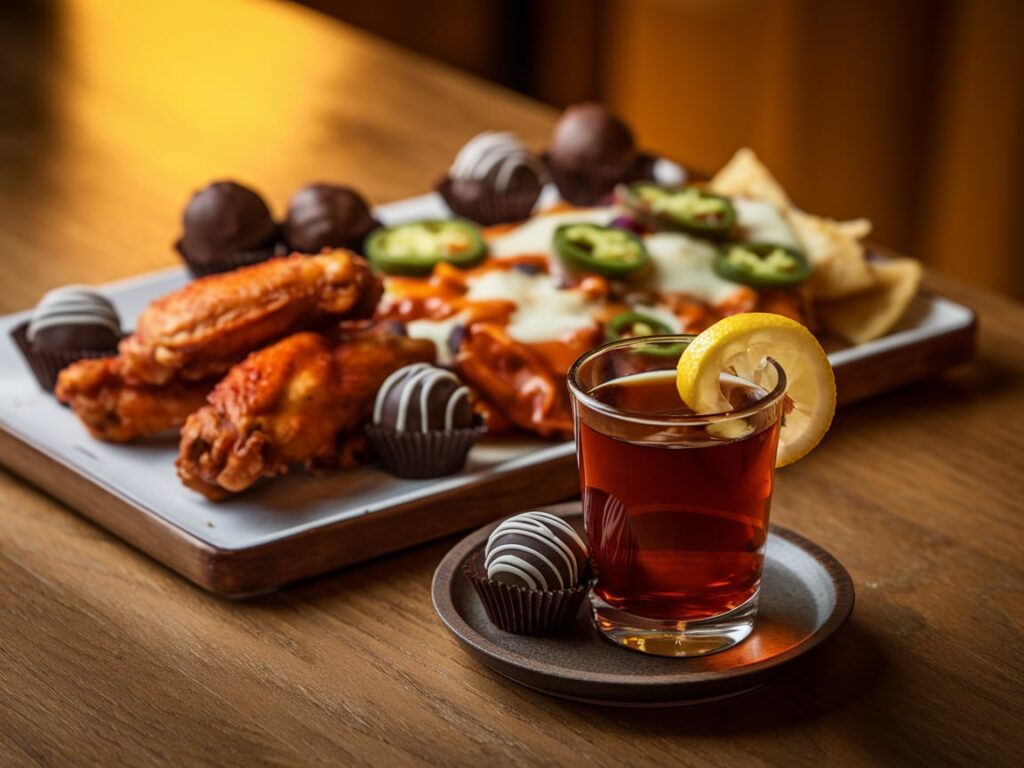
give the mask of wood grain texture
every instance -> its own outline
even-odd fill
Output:
[[[842,561],[855,580],[859,602],[849,626],[771,687],[738,699],[681,711],[618,711],[560,702],[509,684],[463,654],[435,619],[429,601],[430,576],[452,539],[335,573],[250,602],[229,602],[203,593],[6,472],[0,478],[0,765],[597,765],[1016,765],[1024,748],[1022,633],[1024,453],[1024,307],[933,275],[929,285],[980,312],[979,359],[960,371],[844,410],[819,451],[780,474],[772,519],[822,544]],[[190,189],[217,175],[234,174],[263,188],[278,208],[293,188],[317,175],[354,183],[379,202],[424,190],[468,135],[487,127],[511,127],[538,144],[551,125],[551,112],[377,43],[296,7],[268,2],[140,4],[113,2],[38,4],[54,16],[0,27],[3,83],[20,108],[0,110],[0,311],[24,308],[49,287],[74,280],[102,281],[172,263],[177,214]],[[305,73],[294,93],[270,75]]]

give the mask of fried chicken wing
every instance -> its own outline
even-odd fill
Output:
[[[98,439],[113,442],[126,442],[141,437],[157,434],[180,427],[189,415],[204,404],[206,396],[214,385],[214,381],[189,383],[160,387],[126,381],[121,371],[121,358],[111,357],[95,359],[83,359],[62,370],[58,378],[55,394],[60,401],[68,404],[93,436]]]
[[[303,331],[256,352],[232,368],[209,395],[208,404],[190,416],[183,427],[177,469],[184,484],[214,500],[245,490],[261,478],[283,474],[296,465],[336,466],[345,462],[361,436],[360,429],[369,417],[376,393],[386,377],[397,368],[414,362],[433,361],[436,352],[432,343],[377,331],[338,341],[317,333]]]
[[[291,255],[225,273],[197,279],[181,290],[152,302],[138,319],[134,333],[120,342],[121,371],[125,378],[159,386],[174,381],[196,381],[210,378],[222,373],[257,348],[295,332],[319,328],[332,321],[370,316],[381,294],[380,282],[363,258],[343,249],[315,256]]]

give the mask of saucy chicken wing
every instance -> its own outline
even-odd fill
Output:
[[[126,381],[121,371],[120,357],[79,360],[59,373],[55,394],[60,401],[68,404],[93,436],[98,439],[111,442],[127,442],[138,438],[157,434],[180,427],[189,415],[204,404],[206,396],[213,387],[215,381],[186,383],[160,387]]]
[[[173,381],[199,381],[221,374],[252,351],[275,340],[302,330],[316,329],[336,320],[371,316],[381,293],[380,282],[363,258],[343,249],[315,256],[292,255],[224,273],[197,279],[182,289],[151,303],[138,319],[134,332],[120,343],[121,372],[126,379],[162,386]]]
[[[456,357],[456,371],[474,389],[488,414],[488,427],[492,433],[511,426],[532,430],[545,437],[571,438],[573,433],[572,412],[567,388],[564,383],[564,374],[554,369],[536,347],[515,342],[500,327],[485,323],[472,326],[466,333]]]
[[[254,353],[231,369],[210,394],[206,405],[190,416],[183,427],[177,469],[183,484],[215,500],[245,490],[261,478],[283,474],[294,466],[338,466],[352,446],[352,441],[370,415],[377,390],[390,373],[407,364],[435,359],[433,343],[379,331],[337,340],[312,332],[297,333]]]

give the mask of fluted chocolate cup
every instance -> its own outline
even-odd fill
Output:
[[[542,158],[562,198],[573,205],[584,206],[591,206],[599,204],[607,198],[618,184],[629,183],[645,178],[651,173],[652,161],[651,156],[642,153],[637,155],[633,162],[625,165],[605,166],[594,165],[578,169],[565,168],[552,161],[549,153],[543,153]]]
[[[480,598],[490,621],[502,630],[519,635],[541,636],[555,633],[567,626],[576,616],[588,589],[589,575],[585,574],[580,584],[575,587],[555,590],[533,590],[509,584],[489,578],[484,567],[484,551],[482,547],[471,555],[463,565],[463,573],[472,584]]]
[[[60,371],[80,359],[109,357],[117,354],[116,344],[107,349],[74,349],[44,350],[36,349],[28,339],[29,322],[27,321],[11,329],[10,335],[26,361],[42,389],[49,393],[53,393]]]
[[[473,195],[456,195],[453,190],[453,178],[446,176],[437,184],[436,189],[450,209],[458,216],[469,219],[483,226],[488,226],[502,223],[522,221],[529,217],[543,189],[539,183],[535,188],[522,191],[512,191],[500,192],[482,181],[466,181],[473,189]]]
[[[175,244],[175,248],[194,277],[199,277],[231,271],[242,267],[249,266],[263,262],[275,257],[287,255],[288,250],[285,244],[276,240],[258,248],[224,253],[218,255],[215,260],[199,260],[190,256],[179,239]]]
[[[453,474],[464,467],[470,449],[487,430],[481,422],[469,427],[449,430],[415,431],[398,431],[390,427],[372,424],[365,426],[365,433],[381,464],[390,473],[400,478],[413,479],[424,479]]]

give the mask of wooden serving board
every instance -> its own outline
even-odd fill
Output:
[[[0,463],[117,536],[207,590],[227,597],[244,597],[266,592],[284,584],[475,527],[518,510],[566,499],[578,492],[575,457],[571,452],[550,461],[497,474],[463,488],[445,490],[375,512],[331,522],[256,545],[235,549],[216,546],[194,535],[136,500],[121,494],[70,465],[39,450],[0,427]]]
[[[41,391],[10,336],[10,331],[27,318],[27,311],[0,318],[0,463],[203,588],[226,596],[243,596],[268,591],[280,585],[478,526],[514,511],[563,500],[579,493],[573,445],[528,437],[486,438],[472,450],[465,470],[451,477],[417,481],[399,480],[371,466],[323,477],[291,476],[259,486],[235,499],[217,505],[182,487],[174,474],[175,439],[158,439],[130,445],[111,445],[92,440],[71,412]],[[920,295],[898,329],[881,340],[831,353],[841,405],[935,374],[973,356],[976,320],[971,310],[937,296]],[[135,318],[150,300],[182,286],[188,278],[183,269],[172,269],[102,287],[123,318]],[[446,215],[443,204],[433,194],[379,208],[378,215],[387,223],[411,218]]]

